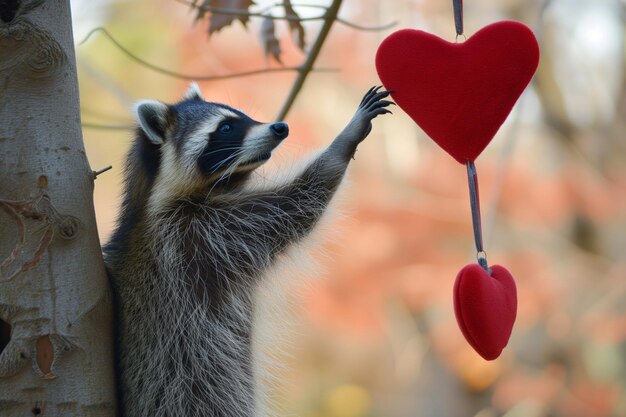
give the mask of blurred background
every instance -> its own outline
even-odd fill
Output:
[[[280,339],[272,340],[268,348],[281,352],[282,367],[272,397],[284,415],[307,417],[453,417],[626,416],[626,136],[625,19],[626,2],[618,0],[465,0],[465,33],[469,36],[485,25],[501,19],[516,19],[533,28],[543,51],[538,73],[503,127],[476,163],[479,175],[485,243],[490,262],[505,265],[515,276],[518,288],[518,316],[509,345],[498,360],[486,363],[465,341],[455,322],[451,290],[458,270],[475,259],[465,168],[435,145],[401,110],[375,120],[373,132],[360,148],[350,169],[350,185],[343,189],[340,215],[320,234],[323,242],[311,280],[288,276],[266,302],[291,307],[283,310],[281,321],[292,323]],[[96,179],[95,200],[101,241],[106,242],[114,224],[121,190],[121,167],[132,136],[131,104],[142,97],[175,102],[188,86],[188,80],[142,66],[99,30],[78,46],[93,29],[103,26],[125,50],[153,65],[191,78],[301,65],[323,22],[318,19],[303,21],[305,53],[294,42],[286,21],[274,22],[282,64],[263,53],[262,19],[251,17],[246,28],[238,20],[209,36],[209,14],[200,19],[190,0],[72,0],[85,141],[90,163],[95,171],[112,164],[114,168]],[[286,118],[292,132],[271,163],[276,170],[329,143],[350,119],[366,89],[378,82],[373,59],[379,43],[394,30],[407,27],[425,30],[450,41],[456,39],[450,0],[344,0],[338,16],[361,26],[376,27],[398,22],[393,28],[369,32],[336,21],[314,66],[334,71],[313,71]],[[279,113],[297,73],[285,71],[199,83],[206,98],[240,108],[257,120],[270,121]],[[331,0],[293,0],[294,9],[302,18],[320,16]],[[283,15],[273,1],[257,0],[250,10]]]

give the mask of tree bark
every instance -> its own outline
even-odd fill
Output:
[[[72,35],[69,0],[0,0],[0,351],[0,415],[4,417],[45,416],[115,416],[111,301],[97,234],[92,198],[94,176],[87,161],[82,141],[75,59]]]

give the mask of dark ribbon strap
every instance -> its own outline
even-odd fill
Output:
[[[474,237],[477,253],[478,262],[491,276],[491,271],[488,265],[485,252],[483,246],[482,232],[480,208],[477,172],[473,161],[467,161],[467,170],[468,180],[470,199],[472,218]]]
[[[454,17],[456,32],[457,36],[463,35],[464,30],[463,27],[463,0],[453,0]]]

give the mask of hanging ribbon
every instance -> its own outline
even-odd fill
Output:
[[[488,265],[483,245],[479,195],[477,173],[476,168],[473,161],[467,161],[467,170],[469,189],[471,210],[472,216],[473,230],[478,262],[487,273],[491,276],[491,270]]]
[[[453,0],[454,18],[457,37],[463,35],[464,30],[463,27],[463,0]]]

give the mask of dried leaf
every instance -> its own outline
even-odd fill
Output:
[[[245,27],[249,19],[248,10],[254,4],[253,0],[205,0],[203,1],[193,0],[192,7],[196,8],[197,12],[196,20],[202,20],[208,11],[210,13],[209,24],[209,35],[231,24],[234,20],[239,20]],[[218,10],[224,10],[223,14]]]
[[[205,1],[201,4],[197,4],[200,2],[198,0],[194,0],[191,4],[191,8],[196,10],[197,14],[195,18],[195,22],[200,21],[198,20],[203,20],[207,12],[206,11],[205,7],[208,7],[208,3],[210,3],[209,1]]]
[[[303,51],[305,50],[305,32],[299,16],[295,11],[292,6],[290,0],[283,0],[285,14],[289,19],[288,21],[290,30],[292,34],[294,41],[299,48]]]
[[[264,18],[261,27],[261,34],[260,32],[261,41],[263,45],[266,57],[270,55],[274,58],[277,62],[282,63],[280,59],[281,50],[280,48],[279,41],[275,34],[275,27],[274,20],[270,18]]]

